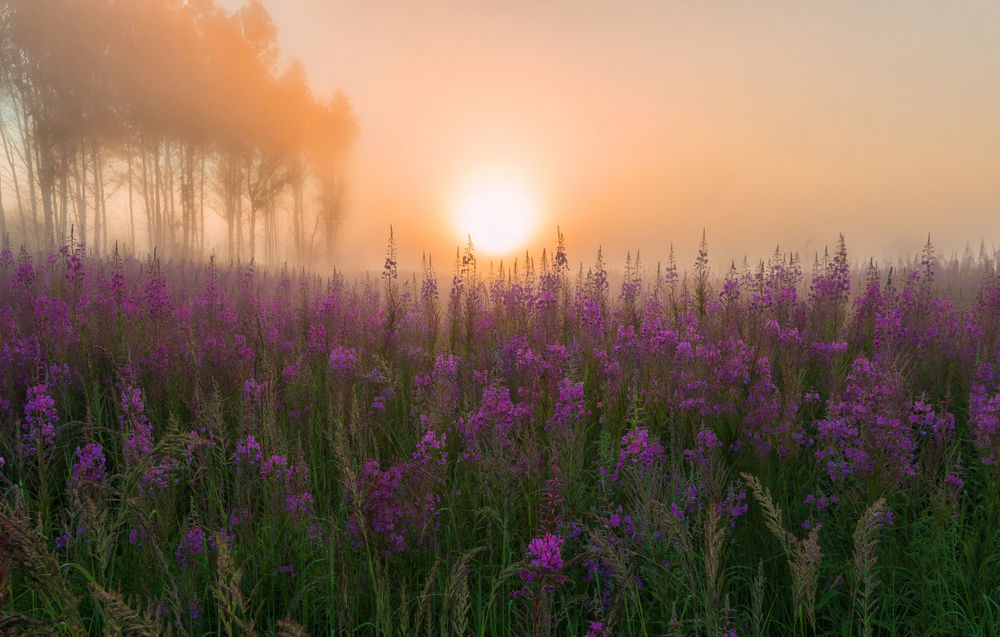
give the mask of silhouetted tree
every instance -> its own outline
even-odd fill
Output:
[[[145,248],[158,248],[183,257],[205,252],[206,209],[218,211],[226,226],[226,246],[229,257],[279,259],[283,248],[306,260],[314,255],[304,247],[321,228],[327,252],[331,251],[342,212],[343,166],[358,129],[348,102],[340,93],[329,101],[319,100],[310,92],[300,63],[280,70],[275,25],[259,0],[254,0],[230,14],[208,0],[8,0],[0,3],[0,136],[5,174],[0,175],[0,233],[5,233],[16,218],[17,234],[49,245],[65,242],[70,233],[96,250],[106,248],[112,238],[126,239],[135,250],[141,221],[145,221]],[[128,223],[112,229],[107,204],[123,187]],[[283,246],[277,240],[286,229],[291,240]],[[262,237],[263,256],[257,252]]]

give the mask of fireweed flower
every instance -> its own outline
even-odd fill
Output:
[[[188,622],[185,622],[189,628],[200,624],[202,614],[204,610],[203,606],[199,599],[195,598],[188,606]]]
[[[28,401],[24,409],[25,421],[22,427],[25,455],[33,456],[40,452],[47,457],[53,451],[55,444],[55,437],[58,431],[58,417],[54,402],[49,393],[48,387],[44,384],[40,384],[28,389]]]
[[[583,382],[574,383],[570,378],[564,378],[559,382],[558,391],[558,400],[551,416],[545,424],[545,430],[551,437],[567,446],[574,444],[579,434],[580,429],[579,424],[585,421],[589,414],[586,405]]]
[[[175,474],[180,462],[168,456],[163,456],[158,463],[144,473],[140,481],[139,487],[140,492],[150,497],[154,497],[158,494],[168,489],[171,485],[175,485],[179,483],[179,479]]]
[[[100,444],[92,442],[82,447],[77,447],[75,452],[77,459],[73,467],[70,483],[71,489],[77,490],[84,484],[90,484],[95,485],[103,483],[106,478],[106,457]]]
[[[307,491],[295,493],[290,493],[285,496],[285,502],[284,507],[286,512],[290,513],[293,519],[298,519],[301,517],[308,517],[314,511],[314,501],[312,495]]]
[[[699,432],[696,436],[695,447],[684,451],[684,456],[687,461],[694,465],[705,467],[711,464],[711,461],[714,450],[721,447],[721,442],[713,431],[708,428]]]
[[[122,391],[120,403],[122,429],[126,432],[125,451],[126,460],[130,463],[134,463],[152,452],[154,444],[153,437],[153,428],[145,413],[144,397],[141,389],[128,384]]]
[[[958,473],[953,471],[948,473],[945,479],[945,483],[953,492],[957,492],[961,490],[965,483]]]
[[[262,405],[269,394],[271,383],[267,380],[259,382],[252,378],[244,381],[243,399],[246,404],[256,406]]]
[[[588,632],[586,633],[586,637],[610,637],[611,634],[607,627],[600,621],[592,620],[588,622]]]
[[[914,476],[918,467],[916,456],[918,438],[929,435],[939,442],[951,437],[954,425],[952,417],[948,414],[936,415],[926,404],[912,402],[906,397],[902,376],[886,360],[859,358],[854,361],[841,398],[830,400],[828,418],[817,422],[816,457],[833,482],[842,482],[852,476],[864,480],[875,478],[882,487],[891,488]],[[970,411],[975,412],[974,404]]]
[[[201,557],[206,551],[206,537],[204,532],[200,525],[195,525],[186,531],[179,542],[174,554],[178,568],[184,567],[193,568],[197,566],[200,561]]]
[[[746,501],[746,490],[737,491],[730,485],[727,489],[727,494],[725,499],[717,505],[717,510],[721,517],[728,520],[731,527],[735,528],[737,519],[748,511],[748,505]]]
[[[285,485],[291,480],[294,470],[284,455],[273,454],[264,461],[260,471],[261,481]]]
[[[561,550],[565,540],[560,536],[545,532],[543,536],[534,538],[529,542],[528,551],[530,558],[530,564],[536,568],[524,570],[519,574],[524,583],[529,583],[540,577],[550,573],[557,573],[563,566]]]
[[[977,382],[973,385],[970,396],[969,417],[970,428],[974,437],[974,441],[980,452],[982,463],[989,465],[997,465],[997,452],[1000,447],[1000,392],[995,392],[988,390],[989,381],[993,375],[992,366],[984,364],[979,370],[977,376]]]
[[[546,533],[542,538],[534,538],[529,544],[529,551],[532,556],[532,565],[551,571],[559,570],[563,564],[561,554],[561,549],[564,543],[564,539],[560,536],[549,533]]]
[[[499,452],[512,450],[514,446],[514,437],[520,426],[531,413],[531,406],[524,403],[514,403],[511,399],[508,387],[491,385],[484,390],[480,408],[466,419],[459,419],[458,426],[463,440],[463,457],[472,462],[480,461],[489,452]]]
[[[665,456],[664,449],[655,436],[651,436],[647,428],[638,428],[624,435],[621,441],[621,448],[616,468],[612,478],[612,482],[620,482],[622,471],[631,471],[640,477],[649,474],[653,467],[660,465],[664,462]]]
[[[414,460],[424,464],[436,463],[442,465],[446,464],[448,455],[446,448],[446,432],[442,432],[438,437],[432,429],[428,428],[417,445],[417,448],[413,455]]]
[[[75,532],[71,529],[66,531],[63,535],[57,536],[54,541],[55,545],[58,550],[65,550],[70,549],[75,540],[79,540],[84,543],[86,543],[85,530],[82,526],[77,526]]]
[[[384,555],[393,555],[407,550],[414,545],[429,545],[433,540],[433,533],[438,529],[439,497],[433,490],[437,483],[418,462],[412,460],[394,463],[383,469],[378,461],[370,460],[365,462],[357,479],[356,490],[361,500],[359,510],[361,518],[352,513],[348,520],[347,529],[355,541],[356,546],[360,546],[366,534],[380,549]],[[349,504],[353,501],[352,491],[345,488],[345,497]]]
[[[233,456],[236,463],[236,470],[239,472],[248,470],[256,472],[263,462],[263,456],[261,447],[253,435],[249,435],[245,438],[241,439],[237,442],[237,449]]]
[[[328,360],[328,367],[336,376],[343,377],[349,377],[356,370],[356,354],[353,348],[336,347],[331,350]]]

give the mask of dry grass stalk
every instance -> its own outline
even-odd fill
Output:
[[[820,569],[822,561],[822,552],[818,540],[818,534],[819,528],[814,526],[807,537],[800,540],[788,533],[789,540],[792,547],[792,554],[790,558],[790,565],[793,578],[795,599],[797,606],[804,606],[810,625],[815,631],[815,602]]]
[[[652,509],[658,520],[665,530],[668,538],[681,547],[681,556],[684,563],[684,571],[688,581],[689,590],[693,593],[698,589],[699,585],[697,577],[696,554],[691,536],[686,524],[665,505],[660,502],[653,502]]]
[[[758,567],[757,572],[753,580],[751,623],[754,635],[763,635],[763,603],[765,582],[763,558],[758,561]]]
[[[28,527],[23,517],[10,509],[5,501],[0,509],[0,544],[5,547],[4,559],[27,579],[32,590],[40,596],[47,609],[49,618],[53,624],[63,624],[72,634],[84,634],[79,618],[77,605],[78,601],[67,581],[60,570],[58,561],[49,550],[40,536]]]
[[[123,635],[131,635],[153,637],[164,634],[165,628],[155,616],[151,604],[147,604],[147,608],[140,612],[131,607],[119,592],[107,590],[93,582],[89,582],[88,587],[93,598],[102,604],[109,621],[108,627],[112,634]]]
[[[398,625],[399,635],[412,635],[414,631],[411,627],[410,622],[409,601],[409,577],[404,577],[400,586],[400,600],[399,609],[397,614],[399,618]]]
[[[764,510],[766,526],[780,542],[786,554],[793,580],[793,596],[795,605],[798,612],[804,611],[811,627],[815,631],[815,601],[822,558],[822,552],[818,540],[819,527],[813,527],[806,538],[800,539],[784,529],[781,509],[773,500],[770,490],[763,487],[755,476],[745,473],[741,473],[751,490],[755,498]]]
[[[596,561],[600,561],[608,568],[610,577],[615,583],[615,594],[610,606],[604,610],[603,621],[609,630],[620,621],[628,622],[628,618],[624,616],[626,608],[639,608],[639,591],[635,568],[636,554],[622,543],[614,541],[611,530],[603,520],[598,528],[588,528],[589,547],[586,558]]]
[[[252,623],[248,621],[245,606],[245,602],[241,589],[242,573],[233,563],[227,539],[219,532],[215,538],[217,553],[217,572],[216,583],[211,589],[216,600],[220,614],[220,619],[227,635],[242,634],[251,637],[256,635]]]
[[[854,548],[853,562],[854,568],[854,587],[852,600],[862,626],[862,634],[866,637],[872,635],[872,623],[874,615],[875,603],[874,593],[879,583],[877,577],[877,549],[882,519],[886,510],[885,498],[881,498],[870,506],[859,519],[853,536]]]
[[[108,568],[115,556],[117,534],[109,523],[109,507],[99,505],[95,499],[84,497],[81,503],[86,534],[89,539],[88,543],[92,556],[96,559],[97,567],[94,574],[98,581],[103,581]]]
[[[478,547],[463,554],[451,567],[445,594],[443,611],[440,617],[441,623],[441,634],[466,635],[469,630],[469,612],[470,608],[468,584],[468,564],[475,555],[485,549],[485,547]]]
[[[715,507],[710,505],[705,510],[704,532],[705,554],[704,560],[705,566],[705,589],[704,593],[705,611],[703,620],[711,633],[717,632],[718,605],[721,587],[722,559],[722,550],[726,527]]]
[[[278,637],[309,637],[308,633],[302,625],[294,620],[287,618],[277,621],[277,633]]]
[[[24,614],[13,612],[5,612],[0,617],[0,634],[5,635],[54,635],[58,634],[53,627],[50,621],[39,620]]]
[[[786,554],[790,554],[791,550],[789,539],[783,526],[783,514],[779,506],[774,503],[770,490],[763,487],[757,477],[747,473],[741,473],[741,477],[746,481],[758,503],[762,506],[765,516],[765,526],[779,539]]]
[[[425,580],[419,599],[418,607],[413,628],[414,633],[418,632],[421,625],[426,619],[426,631],[427,635],[432,635],[431,612],[431,597],[430,593],[432,585],[436,578],[437,570],[440,563],[440,557],[437,557],[433,565],[429,571]]]

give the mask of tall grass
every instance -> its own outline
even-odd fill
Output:
[[[74,246],[52,254],[0,253],[0,633],[344,635],[991,634],[1000,620],[1000,493],[996,457],[1000,441],[1000,289],[995,262],[939,263],[930,251],[903,268],[850,270],[844,243],[807,276],[793,254],[720,276],[710,273],[706,242],[689,277],[671,261],[652,278],[630,256],[620,291],[611,289],[603,255],[572,277],[561,238],[552,258],[484,271],[471,247],[459,255],[443,297],[429,260],[420,276],[400,276],[393,257],[382,274],[355,280],[241,266],[90,257]]]

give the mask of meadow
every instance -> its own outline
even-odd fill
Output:
[[[904,265],[852,267],[843,239],[828,256],[806,264],[780,252],[759,263],[712,272],[705,245],[690,269],[669,261],[649,269],[633,258],[613,277],[599,252],[593,264],[572,269],[561,238],[541,259],[486,267],[469,246],[439,275],[428,261],[416,275],[401,275],[391,239],[383,272],[351,279],[287,268],[91,254],[76,244],[39,254],[3,246],[0,267],[0,633],[235,635],[882,635],[994,635],[1000,625],[1000,291],[995,254],[939,261],[930,245]]]

